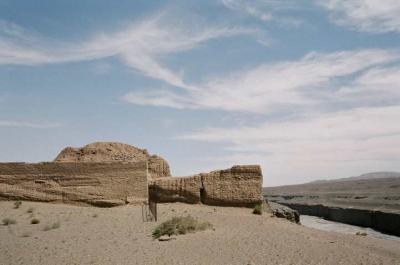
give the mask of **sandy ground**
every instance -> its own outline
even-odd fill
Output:
[[[13,209],[13,202],[0,202],[0,219],[8,217],[16,220],[17,224],[6,226],[0,225],[0,264],[179,264],[400,264],[400,242],[391,241],[359,236],[320,231],[294,224],[282,219],[273,218],[268,215],[258,216],[251,214],[251,209],[178,204],[159,204],[159,223],[173,216],[191,215],[212,223],[216,229],[198,233],[180,236],[174,240],[163,242],[152,239],[151,232],[157,223],[142,223],[141,206],[126,206],[114,208],[100,208],[27,202],[23,202],[19,209]],[[44,226],[58,222],[59,228],[43,231]],[[40,220],[40,224],[29,224],[33,216]],[[26,212],[31,207],[35,208],[33,214]]]

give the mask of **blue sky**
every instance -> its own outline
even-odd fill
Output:
[[[64,146],[80,146],[97,141],[118,141],[145,148],[168,159],[174,175],[180,176],[229,167],[234,164],[261,164],[263,169],[264,186],[291,184],[320,179],[352,176],[372,171],[400,170],[400,2],[396,0],[320,0],[297,1],[293,0],[147,1],[32,1],[0,0],[0,161],[51,161]]]

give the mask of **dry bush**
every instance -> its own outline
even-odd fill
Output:
[[[18,209],[22,204],[22,201],[18,200],[14,202],[14,209]]]
[[[164,235],[169,235],[167,236],[175,235],[179,235],[189,233],[193,233],[199,231],[203,231],[207,229],[212,229],[213,225],[207,222],[200,222],[194,218],[190,216],[184,217],[174,217],[162,223],[154,229],[152,234],[153,238],[157,239]]]
[[[367,233],[365,232],[356,232],[356,235],[361,236],[367,236]]]
[[[43,231],[47,231],[59,228],[60,226],[60,222],[56,222],[50,225],[49,224],[45,226],[44,225]]]
[[[6,218],[2,219],[2,224],[7,226],[9,225],[16,224],[16,220],[9,218]]]
[[[56,222],[52,224],[51,228],[54,229],[58,229],[60,226],[60,222]]]
[[[31,236],[31,233],[29,232],[26,232],[22,233],[21,237],[26,237],[24,238],[29,237]]]
[[[262,206],[263,205],[259,204],[255,206],[252,213],[254,214],[261,215],[262,215],[263,209],[262,210]]]
[[[34,208],[33,207],[29,207],[31,208],[28,208],[27,213],[33,213],[34,212]]]
[[[31,224],[39,224],[40,222],[40,220],[36,218],[34,218],[31,220]]]

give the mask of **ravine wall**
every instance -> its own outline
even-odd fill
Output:
[[[324,218],[324,219],[358,226],[369,227],[384,233],[400,236],[400,214],[394,213],[370,210],[351,208],[347,208],[328,206],[318,204],[312,205],[292,203],[281,203],[299,212],[300,214],[316,216]]]

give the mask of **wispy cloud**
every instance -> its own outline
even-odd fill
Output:
[[[222,4],[228,8],[235,11],[243,13],[256,18],[262,21],[267,22],[275,22],[282,25],[289,26],[298,26],[303,23],[300,19],[292,15],[286,14],[281,14],[287,11],[300,10],[304,8],[305,6],[309,6],[306,1],[280,0],[281,1],[271,0],[221,0]]]
[[[32,65],[91,60],[115,56],[119,58],[128,66],[141,72],[147,76],[164,81],[171,85],[186,89],[196,89],[193,86],[186,84],[182,75],[163,66],[161,57],[170,54],[186,51],[194,48],[200,44],[216,38],[228,37],[233,35],[254,33],[254,30],[249,29],[219,26],[194,29],[184,27],[181,22],[175,24],[164,18],[165,14],[159,15],[137,22],[117,32],[97,35],[84,42],[76,43],[66,43],[33,34],[16,25],[4,22],[0,23],[0,64]]]
[[[294,110],[298,108],[306,108],[310,109],[322,104],[333,105],[353,100],[355,104],[368,104],[359,99],[360,93],[365,95],[374,90],[380,92],[372,98],[377,102],[388,103],[381,101],[385,98],[399,99],[398,87],[399,81],[396,75],[399,68],[387,68],[390,63],[400,62],[400,50],[387,50],[373,49],[369,50],[346,51],[330,53],[318,53],[312,52],[297,60],[266,64],[247,70],[233,73],[227,76],[215,78],[194,86],[201,88],[184,94],[171,92],[159,91],[148,93],[144,92],[128,94],[125,98],[129,102],[143,105],[164,106],[176,108],[217,109],[228,111],[255,112],[263,114],[271,112]],[[380,86],[377,82],[386,82],[384,86]],[[384,72],[385,78],[380,77]]]
[[[338,25],[352,28],[360,31],[371,32],[400,32],[400,1],[396,0],[334,0],[322,0],[317,2],[319,3],[332,13],[332,20]]]
[[[4,120],[0,120],[0,127],[20,127],[25,128],[44,129],[48,129],[61,127],[64,126],[60,123],[40,123],[25,121],[18,121]]]

